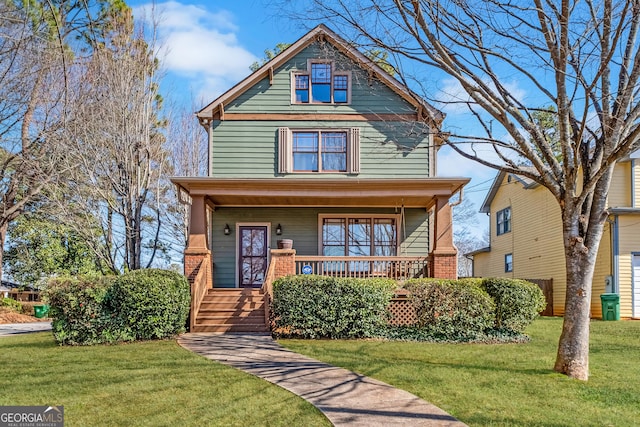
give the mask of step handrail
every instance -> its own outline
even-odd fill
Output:
[[[207,291],[207,279],[209,276],[208,272],[209,264],[206,260],[203,260],[198,267],[198,271],[191,285],[191,304],[190,311],[191,309],[190,322],[190,331],[193,331],[196,324],[196,322],[200,309],[201,304]]]
[[[271,308],[273,293],[273,283],[275,275],[275,263],[272,259],[268,267],[264,282],[263,281],[262,289],[264,296],[264,308],[265,324],[271,331]]]

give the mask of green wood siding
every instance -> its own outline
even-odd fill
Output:
[[[214,262],[214,286],[219,287],[234,287],[236,282],[237,267],[236,262],[236,246],[237,240],[236,223],[271,223],[271,247],[276,248],[277,239],[293,239],[294,247],[299,255],[318,255],[318,222],[319,214],[399,214],[401,210],[389,209],[313,208],[219,208],[212,214],[212,250]],[[398,251],[398,255],[409,256],[427,256],[429,247],[428,230],[428,216],[424,209],[406,209],[404,217],[405,227],[398,227],[400,240],[406,242],[401,246],[403,252]],[[281,224],[283,231],[282,236],[275,236],[275,229],[277,224]],[[231,235],[224,235],[224,224],[228,224],[232,231]]]
[[[352,127],[360,127],[360,155],[361,171],[358,176],[362,178],[408,177],[428,177],[429,135],[410,135],[411,131],[415,131],[413,124],[404,122],[306,121],[255,121],[251,122],[229,121],[218,122],[214,123],[212,171],[213,177],[230,177],[263,178],[279,176],[277,172],[277,132],[279,127],[288,127],[293,130],[300,129],[348,129]],[[335,176],[348,176],[344,174],[308,174],[292,173],[283,176],[290,179]]]
[[[241,95],[232,102],[225,106],[225,112],[234,113],[268,112],[273,113],[334,113],[341,114],[357,112],[362,113],[394,113],[403,114],[415,112],[415,108],[400,97],[385,85],[374,79],[370,79],[368,74],[352,61],[327,44],[323,47],[316,43],[306,48],[285,64],[274,71],[272,85],[267,77]],[[291,103],[291,71],[306,71],[308,59],[334,60],[336,71],[351,71],[352,103],[347,105],[315,104],[304,105]]]
[[[430,130],[427,124],[402,121],[282,121],[272,120],[254,121],[216,120],[213,125],[213,151],[211,173],[213,177],[228,177],[265,178],[277,176],[277,136],[279,127],[288,127],[292,129],[348,129],[354,127],[360,128],[361,138],[360,162],[361,166],[359,178],[408,177],[428,177]],[[354,63],[326,43],[324,48],[317,44],[312,44],[283,66],[274,71],[273,84],[266,77],[225,107],[225,114],[239,113],[322,114],[405,114],[415,112],[415,108],[387,87],[376,80],[369,79],[367,74]],[[351,105],[291,104],[291,70],[305,70],[309,58],[335,59],[337,71],[351,70]],[[286,174],[284,178],[342,176],[348,178],[348,174],[294,174]]]

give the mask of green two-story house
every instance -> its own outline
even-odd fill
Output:
[[[436,154],[442,142],[439,130],[444,116],[367,57],[322,24],[198,112],[197,117],[208,133],[208,177],[174,177],[183,202],[192,206],[188,244],[185,253],[185,272],[192,282],[199,281],[212,290],[194,298],[192,312],[203,312],[200,306],[215,289],[261,288],[275,259],[286,255],[288,260],[271,274],[319,274],[373,276],[386,276],[402,279],[415,276],[456,277],[457,269],[449,199],[468,182],[466,178],[436,178]]]

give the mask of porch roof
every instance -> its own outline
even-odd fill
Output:
[[[207,203],[214,206],[239,207],[261,206],[266,207],[318,207],[322,206],[341,207],[384,207],[431,208],[435,203],[437,197],[450,197],[468,183],[470,179],[458,177],[446,178],[425,178],[415,179],[399,178],[371,179],[349,178],[345,179],[327,178],[300,178],[290,179],[282,178],[248,179],[197,177],[175,177],[170,180],[178,187],[183,201],[191,196],[204,196]]]

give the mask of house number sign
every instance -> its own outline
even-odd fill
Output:
[[[306,275],[312,274],[313,270],[312,266],[310,265],[304,265],[302,268],[302,273]]]

